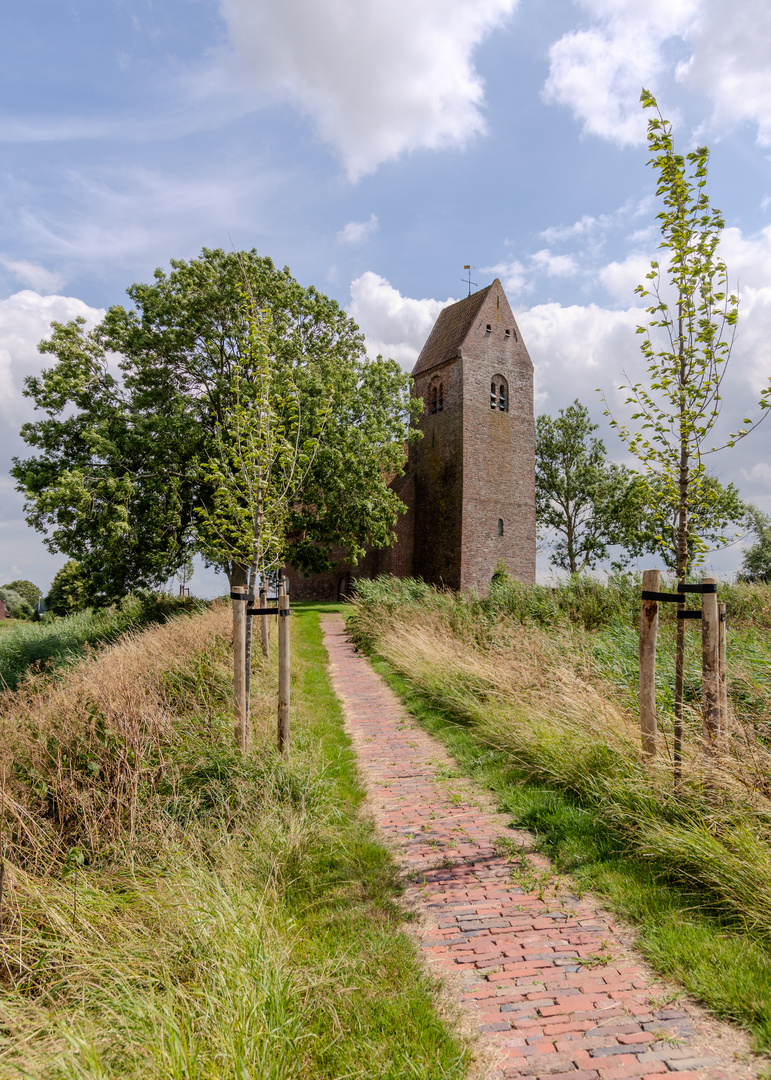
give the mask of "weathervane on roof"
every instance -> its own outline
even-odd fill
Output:
[[[478,284],[471,281],[471,276],[470,272],[471,268],[472,268],[470,264],[465,264],[464,269],[469,271],[468,279],[464,278],[461,280],[468,284],[468,295],[471,296],[471,289],[472,285],[475,286]]]

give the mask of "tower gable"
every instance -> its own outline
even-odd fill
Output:
[[[501,283],[496,280],[492,285],[442,310],[420,354],[412,372],[413,378],[460,355],[461,347],[473,328],[478,315],[488,295],[495,285]]]

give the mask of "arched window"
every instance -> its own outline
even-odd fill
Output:
[[[504,526],[503,519],[498,518],[497,528],[498,536],[504,536]]]
[[[504,412],[508,411],[509,406],[507,381],[501,375],[496,375],[491,382],[490,401],[490,405],[491,409],[497,409]]]
[[[443,385],[444,384],[440,383],[438,389],[438,411],[443,411]]]
[[[431,390],[431,412],[432,414],[437,412],[437,387],[433,386]]]

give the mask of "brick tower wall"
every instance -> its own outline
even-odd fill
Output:
[[[413,392],[425,401],[425,411],[417,423],[424,437],[410,444],[409,471],[415,482],[414,547],[413,573],[430,583],[456,590],[461,587],[460,555],[462,540],[463,468],[463,374],[461,360],[453,359],[415,377]],[[432,388],[442,386],[442,411],[431,412]]]
[[[502,289],[497,282],[485,301],[463,345],[463,417],[464,463],[460,589],[474,589],[484,596],[498,561],[502,560],[511,574],[524,583],[535,582],[535,550],[536,546],[533,393],[533,367]],[[491,408],[491,381],[499,388],[502,376],[508,387],[506,411]],[[499,535],[498,520],[503,522],[503,535]]]

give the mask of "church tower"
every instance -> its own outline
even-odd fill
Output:
[[[533,366],[499,279],[491,285],[442,310],[413,370],[414,394],[424,399],[425,411],[418,423],[424,437],[410,444],[406,477],[411,487],[408,513],[412,567],[401,570],[456,590],[475,589],[484,595],[500,559],[514,577],[527,584],[535,581],[535,519]]]

